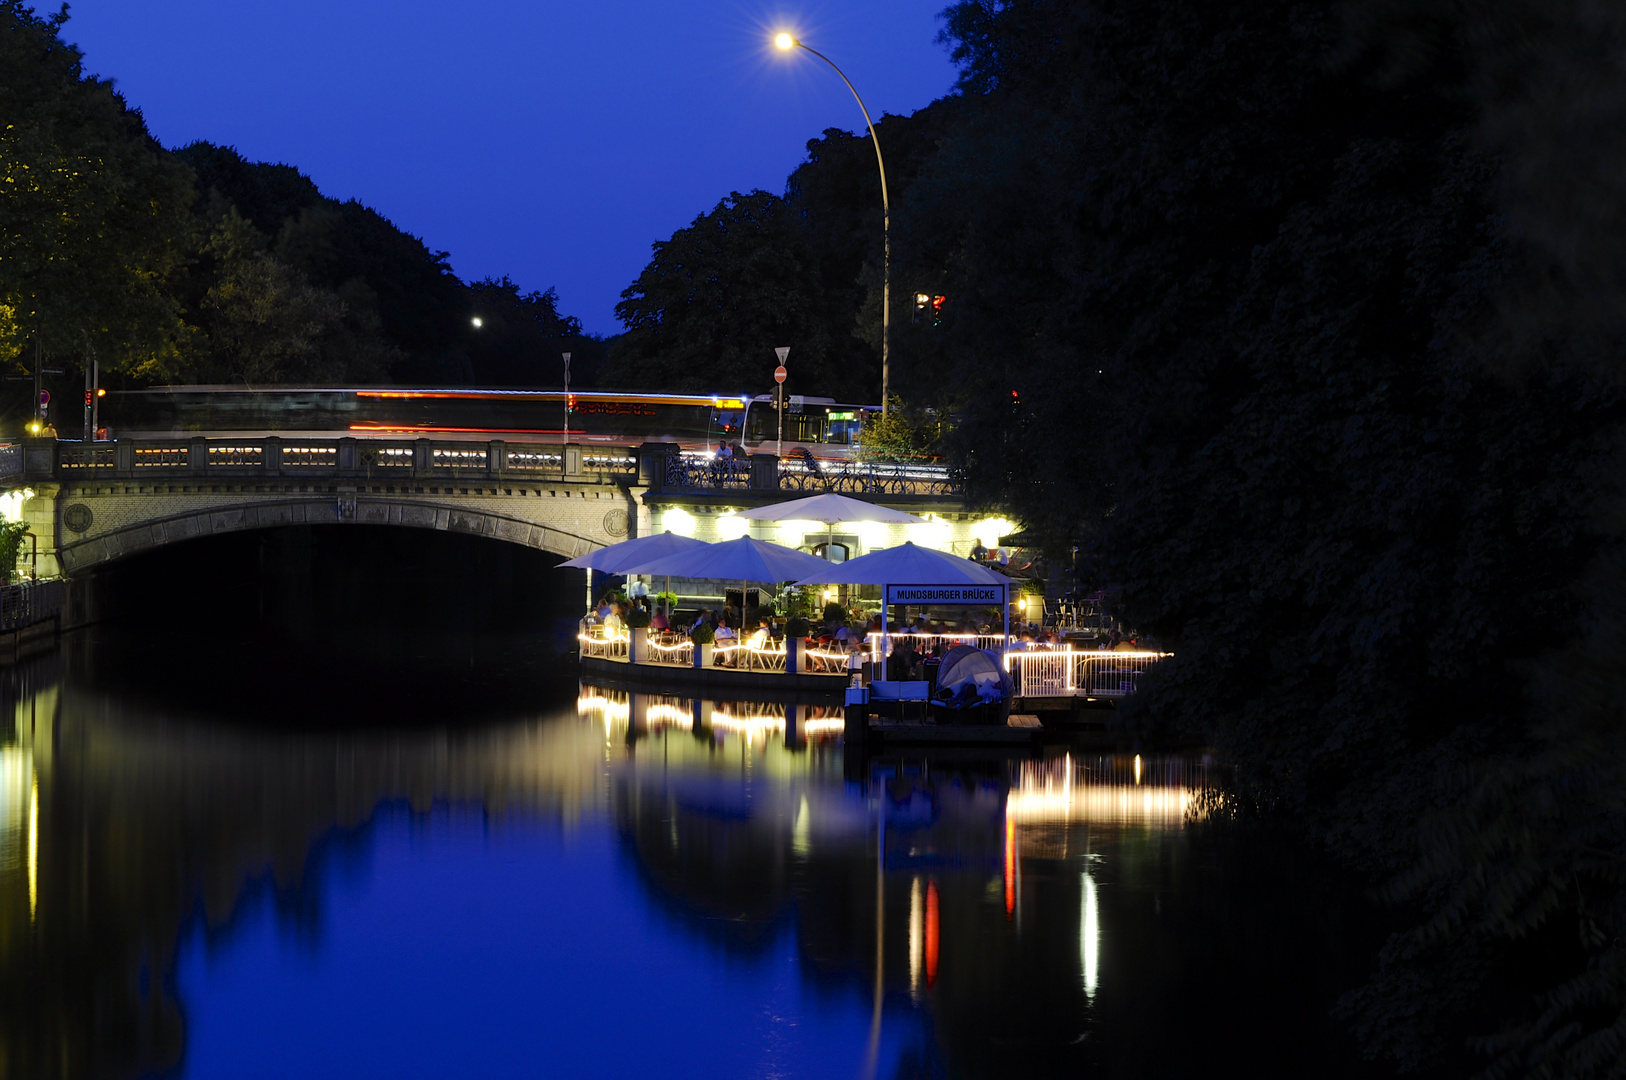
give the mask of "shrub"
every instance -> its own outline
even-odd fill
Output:
[[[714,633],[709,625],[702,623],[690,631],[689,636],[690,641],[696,646],[714,643]]]
[[[810,631],[809,621],[805,618],[798,616],[789,619],[786,624],[786,638],[806,638]]]

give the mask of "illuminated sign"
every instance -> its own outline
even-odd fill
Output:
[[[1006,587],[999,585],[969,585],[951,586],[929,585],[888,585],[886,589],[886,603],[890,605],[999,605],[1004,602]]]
[[[583,414],[630,416],[657,416],[657,411],[653,405],[634,401],[617,401],[577,400],[570,411]]]

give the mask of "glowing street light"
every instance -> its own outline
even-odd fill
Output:
[[[471,325],[477,329],[483,327],[483,322],[482,318],[476,316],[471,318]]]
[[[888,413],[889,373],[890,302],[890,272],[889,199],[883,158],[877,134],[867,109],[853,84],[833,61],[786,32],[775,35],[774,44],[783,53],[799,48],[824,61],[837,73],[853,95],[863,113],[876,153],[880,176],[883,210],[883,270],[882,413],[883,417]]]

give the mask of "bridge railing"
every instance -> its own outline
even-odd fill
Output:
[[[30,479],[142,478],[219,476],[245,479],[256,476],[344,477],[362,479],[555,479],[594,482],[634,479],[638,474],[638,458],[625,448],[572,446],[567,453],[557,444],[410,440],[196,437],[187,439],[125,440],[87,444],[73,441],[35,440],[0,447],[0,477],[23,475]]]
[[[959,483],[946,467],[935,465],[849,461],[819,461],[812,459],[787,458],[779,462],[779,485],[782,490],[824,492],[858,495],[881,495],[950,496],[960,494]]]
[[[947,467],[926,464],[886,463],[815,459],[810,456],[778,458],[771,454],[755,454],[746,459],[685,452],[669,444],[654,444],[644,452],[658,452],[661,464],[647,473],[649,482],[671,492],[778,491],[825,492],[877,496],[921,496],[954,497],[961,493],[961,483]]]

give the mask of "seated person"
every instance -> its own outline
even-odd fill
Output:
[[[664,632],[672,629],[663,605],[657,605],[654,610],[651,621],[651,629]]]
[[[619,602],[613,602],[608,613],[603,619],[604,635],[607,639],[612,638],[619,638],[625,635],[626,628],[621,606]]]
[[[909,681],[914,680],[917,656],[912,644],[906,639],[902,639],[887,660],[886,670],[890,681]]]
[[[714,633],[715,646],[734,646],[737,641],[736,634],[730,627],[726,618],[720,618]],[[730,648],[728,651],[719,653],[717,658],[719,663],[727,664],[737,651]]]
[[[769,619],[765,617],[760,619],[758,628],[749,638],[748,643],[751,647],[759,649],[766,647],[773,636],[771,623]]]

